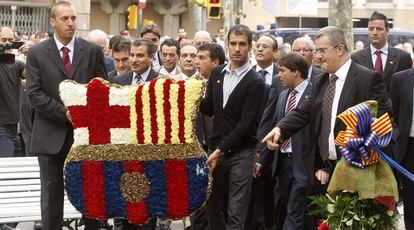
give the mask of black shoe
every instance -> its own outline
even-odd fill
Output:
[[[114,227],[108,223],[108,220],[100,220],[98,221],[99,227],[99,228],[104,229],[111,229]]]

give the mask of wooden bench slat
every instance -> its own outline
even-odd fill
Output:
[[[36,178],[40,178],[40,172],[33,172],[27,173],[24,172],[20,173],[1,173],[0,176],[0,180],[5,179],[5,180],[16,179],[22,178],[25,179]]]
[[[40,184],[38,185],[26,185],[8,186],[0,186],[0,193],[5,192],[13,192],[30,191],[40,191]]]
[[[41,216],[39,215],[35,215],[31,216],[16,217],[4,218],[0,218],[0,223],[8,223],[23,222],[41,221]],[[64,214],[64,219],[79,219],[82,217],[80,213],[71,213],[67,214]]]
[[[39,167],[37,166],[22,166],[20,167],[0,167],[0,174],[3,173],[12,173],[29,172],[39,172]]]
[[[0,187],[3,186],[23,185],[40,185],[40,179],[16,179],[14,180],[0,180]]]
[[[21,192],[5,193],[0,193],[0,199],[5,198],[13,198],[30,197],[40,197],[40,191],[35,191],[31,192]]]

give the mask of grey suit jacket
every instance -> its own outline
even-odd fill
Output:
[[[116,76],[114,79],[114,83],[121,85],[131,85],[132,81],[133,73],[133,71],[130,71],[126,73],[125,74]],[[151,68],[151,69],[146,80],[147,81],[149,81],[155,79],[157,76],[158,78],[158,73]]]
[[[68,134],[73,136],[73,129],[66,117],[66,110],[59,96],[59,84],[68,78],[80,83],[87,84],[93,77],[98,77],[107,78],[104,62],[104,56],[100,47],[80,38],[75,38],[74,50],[71,71],[68,77],[67,76],[63,62],[53,37],[29,49],[26,66],[27,76],[27,90],[30,102],[35,110],[35,115],[33,127],[31,150],[33,153],[56,154],[60,151]]]
[[[292,137],[292,168],[295,179],[299,182],[306,184],[310,184],[312,179],[313,163],[313,156],[309,152],[309,127],[308,125]],[[287,89],[280,93],[276,107],[275,111],[275,115],[272,124],[273,128],[285,115],[285,110],[290,90]],[[275,176],[276,168],[279,154],[284,154],[277,151],[276,153],[265,148],[261,153],[259,161],[262,165],[265,165],[269,159],[274,155],[272,166],[272,175]],[[296,107],[301,106],[304,102],[306,98],[311,98],[312,88],[312,83],[309,83],[302,95]]]
[[[384,70],[383,76],[386,86],[387,92],[390,91],[392,75],[397,72],[407,69],[412,68],[413,63],[410,55],[408,52],[389,46],[387,58],[386,63]],[[353,61],[370,69],[376,70],[373,64],[372,57],[370,47],[368,47],[354,53],[353,53],[351,57]]]

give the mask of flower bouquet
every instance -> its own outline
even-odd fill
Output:
[[[311,197],[311,206],[317,207],[309,213],[319,215],[324,218],[318,229],[397,229],[399,215],[395,209],[395,203],[398,199],[397,183],[389,164],[400,169],[381,149],[389,144],[392,134],[392,125],[388,113],[376,119],[377,112],[377,101],[366,101],[348,109],[337,117],[346,124],[346,130],[340,132],[334,141],[338,147],[342,157],[336,166],[325,196],[317,196]]]

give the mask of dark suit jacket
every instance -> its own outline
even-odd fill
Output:
[[[392,75],[397,72],[403,70],[408,69],[412,67],[412,60],[410,55],[408,52],[389,46],[388,53],[383,75],[386,86],[388,92],[390,91]],[[351,58],[356,62],[370,69],[375,70],[372,59],[371,53],[370,46],[352,54]]]
[[[28,53],[26,66],[27,74],[27,90],[30,102],[35,110],[35,115],[33,127],[31,151],[35,153],[56,154],[60,151],[67,136],[68,135],[73,135],[73,129],[66,117],[66,110],[59,96],[59,84],[64,80],[68,79],[62,59],[56,45],[54,37],[30,48]],[[87,83],[94,77],[100,77],[107,78],[102,49],[98,46],[80,38],[76,38],[75,41],[71,72],[68,78],[83,84]]]
[[[313,66],[312,65],[312,70],[311,72],[310,79],[309,79],[312,84],[316,76],[322,73],[323,71],[320,69]]]
[[[115,77],[118,75],[116,70],[114,70],[108,73],[108,81],[111,83],[115,83]]]
[[[229,152],[238,151],[244,149],[255,148],[257,141],[256,135],[258,123],[258,118],[265,96],[264,90],[265,84],[255,70],[250,69],[247,73],[234,89],[229,97],[225,107],[223,108],[223,79],[226,71],[222,71],[226,65],[225,64],[213,69],[210,77],[208,83],[206,94],[201,103],[200,107],[200,111],[208,116],[213,117],[213,132],[210,137],[210,147],[213,149],[218,148],[224,152]]]
[[[414,69],[412,68],[407,70],[401,71],[393,75],[390,94],[391,96],[394,115],[394,120],[397,126],[397,128],[394,132],[398,133],[395,148],[395,155],[397,162],[401,162],[403,160],[407,150],[407,145],[411,128],[413,111],[413,97],[414,75]]]
[[[130,71],[126,73],[125,74],[116,76],[114,80],[114,83],[121,85],[131,85],[133,75],[133,71]],[[146,80],[147,81],[149,81],[155,79],[157,76],[158,78],[158,73],[151,68],[151,69]]]
[[[301,130],[293,136],[291,140],[292,146],[292,166],[293,174],[296,180],[304,184],[310,184],[313,177],[311,176],[313,171],[313,156],[309,154],[309,126],[307,126]],[[272,123],[273,128],[285,115],[286,103],[287,105],[290,89],[282,91],[279,97],[275,111],[275,115],[274,119]],[[276,168],[279,154],[283,154],[279,152],[275,155],[275,151],[271,151],[266,148],[261,152],[259,163],[265,165],[271,156],[274,155],[272,166],[272,175],[275,176]],[[302,95],[298,102],[297,107],[302,105],[304,101],[311,97],[312,89],[312,83],[309,82]]]
[[[322,104],[329,77],[329,73],[323,73],[315,77],[312,89],[312,96],[299,107],[287,114],[277,125],[282,131],[281,141],[293,135],[308,124],[310,124],[310,154],[315,156],[315,163],[316,169],[329,168],[326,161],[320,156],[318,143],[322,119]],[[379,74],[352,61],[338,103],[337,116],[348,108],[358,104],[367,100],[374,100],[378,101],[378,115],[382,115],[386,112],[391,112],[391,100],[386,92],[384,80]],[[336,137],[341,130],[345,130],[345,124],[336,118],[334,129],[334,137]]]
[[[275,114],[275,110],[277,103],[279,95],[283,90],[287,89],[286,86],[285,88],[280,80],[279,74],[274,79],[271,89],[269,97],[267,101],[266,107],[262,116],[258,132],[258,136],[259,140],[263,139],[273,128],[272,122],[274,119]],[[312,66],[312,72],[310,78],[310,82],[313,83],[315,77],[324,72],[320,69]],[[266,143],[259,142],[258,146],[257,151],[260,152],[265,148],[267,148]]]

